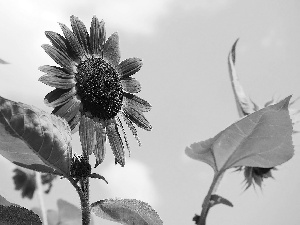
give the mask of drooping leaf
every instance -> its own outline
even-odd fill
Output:
[[[211,194],[210,201],[211,206],[209,207],[212,207],[218,204],[223,204],[228,206],[233,207],[233,204],[228,200],[218,195],[214,194],[212,196]]]
[[[215,172],[224,171],[229,168],[241,166],[246,166],[268,168],[279,165],[287,161],[293,156],[294,148],[292,142],[292,122],[289,115],[288,107],[291,96],[289,96],[277,104],[269,106],[253,113],[228,127],[213,138],[209,139],[206,141],[192,144],[189,148],[188,146],[185,151],[188,156],[194,159],[202,161],[208,164],[213,168]]]
[[[250,114],[254,112],[255,105],[246,95],[241,84],[240,84],[235,68],[235,57],[236,53],[235,50],[238,39],[237,39],[232,47],[232,48],[229,54],[228,59],[229,72],[232,86],[234,93],[235,98],[238,111],[240,117],[242,117]]]
[[[72,152],[71,145],[71,132],[69,127],[65,121],[59,117],[45,112],[29,105],[8,100],[0,96],[0,154],[12,162],[19,166],[34,170],[41,172],[56,174],[60,175],[69,176],[70,161]]]
[[[42,225],[42,223],[40,220],[39,216],[32,211],[25,208],[11,205],[12,206],[6,206],[0,205],[0,225],[29,225],[27,224],[36,225]]]
[[[160,225],[164,223],[160,218],[156,211],[148,204],[144,202],[134,199],[105,199],[91,204],[91,211],[96,215],[101,218],[116,222],[127,225]]]

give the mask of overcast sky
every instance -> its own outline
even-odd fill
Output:
[[[115,167],[112,152],[108,149],[106,159],[95,171],[104,176],[108,180],[109,186],[100,181],[92,181],[91,202],[113,197],[135,198],[149,202],[161,217],[166,225],[194,224],[192,218],[201,211],[201,205],[211,183],[213,172],[208,165],[188,158],[184,153],[184,149],[192,143],[208,139],[239,119],[228,74],[227,57],[232,45],[236,39],[240,38],[237,48],[236,59],[236,69],[245,90],[254,102],[261,106],[275,96],[281,99],[293,93],[294,98],[300,96],[300,2],[296,0],[255,0],[249,1],[227,0],[108,0],[88,1],[70,0],[66,1],[54,0],[12,0],[8,1],[0,0],[0,58],[11,63],[0,67],[1,80],[0,85],[0,95],[15,101],[19,101],[36,106],[50,112],[51,108],[46,107],[43,103],[44,96],[53,89],[37,81],[42,74],[37,68],[42,65],[55,65],[54,61],[46,54],[40,46],[49,42],[43,32],[49,30],[61,33],[58,21],[70,27],[69,16],[76,15],[89,27],[93,14],[106,22],[107,37],[115,31],[119,33],[122,59],[138,57],[143,59],[144,64],[141,70],[134,76],[142,83],[142,90],[138,95],[151,103],[154,108],[145,115],[154,127],[151,132],[138,130],[143,147],[139,147],[134,138],[130,138],[131,158],[127,155],[125,168]],[[284,224],[295,225],[300,224],[299,206],[300,202],[300,156],[299,151],[300,135],[294,135],[295,155],[290,161],[279,167],[274,173],[274,178],[266,181],[262,190],[250,188],[243,193],[243,174],[228,171],[224,177],[217,193],[231,201],[235,207],[217,206],[210,211],[207,224],[238,225],[280,225]],[[19,192],[13,191],[12,171],[15,166],[2,159],[0,163],[0,194],[9,200],[29,208],[39,205],[36,197],[32,200],[21,200]],[[79,206],[79,199],[73,187],[65,180],[57,179],[50,194],[44,197],[49,209],[56,209],[56,199],[61,198]],[[75,151],[80,152],[78,133],[73,136],[73,147]],[[96,219],[97,224],[108,225],[116,223]],[[300,108],[299,103],[294,106]]]

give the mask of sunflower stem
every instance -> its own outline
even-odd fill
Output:
[[[90,223],[91,215],[90,217],[90,212],[89,195],[89,178],[87,177],[83,178],[81,178],[80,183],[82,192],[80,196],[81,203],[82,217],[82,225],[89,225]]]
[[[79,181],[81,189],[80,194],[81,205],[82,215],[82,225],[89,225],[90,223],[91,217],[90,213],[91,213],[89,201],[89,180],[90,170],[88,174],[87,171],[81,171],[83,176],[81,177]],[[82,150],[82,161],[83,165],[89,165],[90,167],[89,160],[89,152],[92,145],[91,146],[90,136],[92,135],[93,127],[90,127],[89,118],[82,116],[79,128],[80,142],[81,140]]]
[[[211,206],[210,202],[211,196],[211,195],[215,193],[217,188],[219,185],[222,178],[224,174],[224,172],[218,172],[216,173],[215,174],[212,183],[206,196],[204,200],[202,205],[202,209],[200,217],[197,223],[197,225],[205,225],[206,223],[206,219]]]

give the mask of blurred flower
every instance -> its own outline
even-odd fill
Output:
[[[52,174],[48,173],[42,173],[41,178],[42,184],[44,185],[48,185],[48,188],[44,191],[47,195],[50,192],[53,185],[53,183],[52,185],[53,180],[57,178],[57,175]]]
[[[17,190],[21,190],[21,194],[23,198],[28,197],[26,198],[32,199],[34,193],[36,188],[36,184],[35,173],[33,172],[25,172],[17,168],[12,171],[16,174],[13,177],[13,178],[15,185],[15,189]]]
[[[28,197],[26,198],[32,199],[32,198],[37,187],[36,182],[36,177],[35,172],[28,170],[24,169],[22,170],[17,168],[12,171],[16,174],[13,177],[13,178],[15,185],[15,189],[17,190],[21,190],[22,192],[21,194],[23,198]],[[57,176],[52,174],[42,173],[41,176],[41,180],[43,185],[48,185],[48,188],[44,191],[47,195],[49,193],[53,185],[52,183],[53,181]]]
[[[71,16],[71,20],[72,32],[65,24],[60,24],[64,37],[54,32],[49,31],[45,32],[46,36],[51,40],[52,45],[46,44],[42,46],[48,55],[62,67],[48,66],[42,66],[38,69],[45,73],[39,80],[47,85],[57,88],[45,96],[45,103],[49,106],[54,107],[53,113],[66,119],[73,131],[80,121],[83,116],[91,119],[91,121],[85,121],[91,135],[89,142],[89,155],[93,152],[96,158],[96,166],[103,162],[105,147],[106,135],[108,138],[117,163],[124,167],[125,162],[123,142],[118,129],[122,130],[126,146],[129,148],[121,118],[123,119],[139,143],[140,145],[135,125],[146,130],[151,130],[151,126],[142,113],[151,110],[151,104],[135,95],[141,90],[141,85],[136,79],[131,77],[142,68],[142,60],[137,58],[130,58],[120,62],[119,38],[117,33],[112,34],[106,41],[106,34],[103,21],[99,22],[95,15],[92,20],[89,35],[84,24],[76,16]]]

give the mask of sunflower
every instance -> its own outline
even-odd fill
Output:
[[[246,186],[245,189],[246,190],[252,185],[255,189],[255,185],[260,186],[258,187],[262,188],[263,181],[268,178],[274,178],[271,172],[278,169],[276,167],[264,168],[259,167],[241,166],[243,167],[238,167],[236,171],[243,171],[244,175],[244,182]],[[300,111],[292,107],[299,98],[296,99],[289,103],[289,111],[291,118],[293,126],[293,134],[299,133],[299,130],[294,127],[300,122]],[[253,102],[253,107],[250,112],[248,112],[242,108],[242,112],[244,116],[247,116],[261,109],[260,108],[260,107]],[[273,105],[279,102],[281,100],[275,100],[273,99],[265,103],[264,107],[269,107],[267,106]]]
[[[94,16],[92,19],[89,35],[84,23],[74,16],[70,16],[72,31],[65,25],[60,23],[63,35],[50,31],[44,32],[53,45],[45,44],[41,46],[45,51],[60,67],[47,65],[39,67],[39,70],[46,73],[38,79],[45,84],[55,88],[55,89],[46,95],[44,99],[45,104],[54,108],[52,113],[66,119],[73,132],[78,125],[88,130],[80,132],[81,142],[85,137],[85,141],[88,147],[89,155],[93,152],[96,158],[96,167],[104,160],[106,138],[108,138],[116,162],[123,166],[125,165],[124,149],[124,141],[129,151],[128,143],[123,124],[125,122],[137,140],[140,146],[140,142],[137,134],[136,126],[148,131],[152,129],[150,124],[143,114],[151,109],[151,105],[146,101],[135,95],[141,90],[141,85],[132,75],[139,71],[142,66],[142,60],[138,58],[130,58],[120,62],[119,38],[117,33],[113,33],[106,41],[106,34],[104,20],[100,21]],[[123,140],[120,134],[120,130],[123,134]]]

